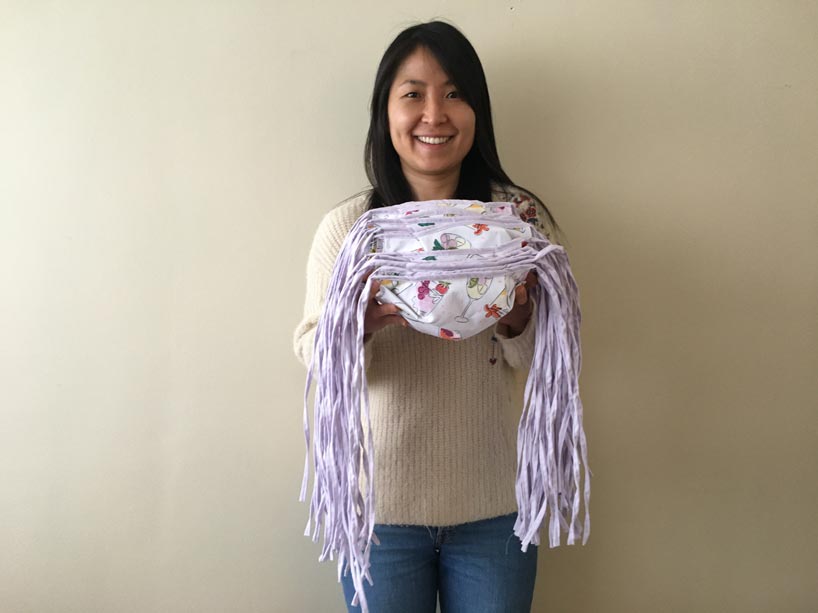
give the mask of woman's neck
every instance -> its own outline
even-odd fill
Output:
[[[454,198],[459,180],[460,168],[451,173],[438,175],[416,175],[410,170],[404,169],[404,174],[412,192],[415,200],[419,201],[449,199]]]

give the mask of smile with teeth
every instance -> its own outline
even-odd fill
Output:
[[[419,141],[428,144],[442,144],[447,142],[453,138],[453,136],[432,137],[428,136],[415,136]]]

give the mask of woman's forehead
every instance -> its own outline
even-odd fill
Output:
[[[453,82],[432,53],[427,49],[421,47],[412,52],[401,64],[397,69],[393,83],[394,88],[405,84],[418,86],[441,85],[451,85]]]

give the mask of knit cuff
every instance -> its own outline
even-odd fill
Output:
[[[536,332],[537,306],[536,301],[532,300],[532,308],[530,317],[523,331],[518,335],[512,338],[506,336],[499,332],[499,326],[495,326],[494,333],[499,342],[505,360],[513,369],[529,369],[534,355]]]

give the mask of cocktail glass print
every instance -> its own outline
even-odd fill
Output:
[[[439,241],[435,241],[434,251],[439,248],[444,250],[465,249],[469,249],[471,246],[468,240],[458,234],[452,233],[444,233],[439,236]]]
[[[461,314],[455,317],[455,321],[461,323],[465,323],[469,322],[469,318],[465,316],[473,302],[481,298],[488,290],[492,282],[492,278],[477,278],[476,277],[467,279],[467,294],[470,299],[466,306]]]

